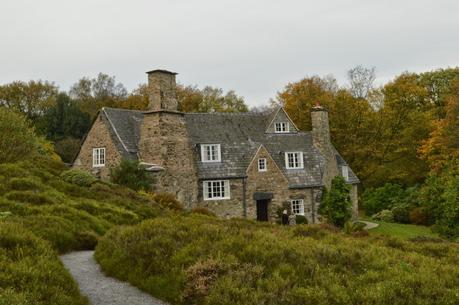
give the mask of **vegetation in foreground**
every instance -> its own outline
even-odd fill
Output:
[[[87,300],[79,294],[78,287],[60,262],[56,253],[47,242],[35,236],[32,232],[17,224],[0,222],[0,305],[44,304],[63,305],[87,305]]]
[[[36,136],[33,130],[21,116],[0,106],[0,141],[1,145],[0,158],[0,305],[23,304],[52,305],[79,305],[87,304],[86,299],[81,296],[74,281],[59,261],[58,254],[72,250],[93,249],[102,235],[113,226],[135,224],[145,219],[152,218],[167,212],[154,200],[129,189],[113,184],[99,182],[87,173],[74,170],[68,170],[51,149],[49,143]]]
[[[113,228],[101,240],[96,249],[96,257],[105,272],[110,275],[128,281],[155,296],[175,304],[407,304],[456,304],[459,296],[459,270],[457,263],[459,256],[459,246],[451,243],[422,241],[412,242],[380,236],[360,237],[339,233],[332,227],[312,225],[300,225],[292,227],[255,223],[241,220],[222,220],[211,217],[194,215],[186,217],[180,216],[149,220],[134,226]]]

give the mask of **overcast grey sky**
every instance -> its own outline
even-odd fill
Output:
[[[65,91],[82,76],[94,77],[100,71],[114,76],[130,90],[146,80],[145,71],[155,68],[165,68],[179,73],[178,80],[184,84],[210,85],[221,87],[225,90],[233,89],[251,105],[263,104],[286,84],[306,76],[333,74],[341,84],[345,83],[347,70],[359,64],[377,67],[378,82],[382,83],[405,70],[417,72],[438,68],[459,65],[459,0],[380,0],[284,1],[225,0],[0,0],[0,83],[22,80],[40,79],[53,81]]]

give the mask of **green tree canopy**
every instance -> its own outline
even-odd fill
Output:
[[[35,134],[34,129],[26,118],[26,117],[8,108],[0,106],[0,163],[14,162],[19,160],[23,160],[37,153],[37,149],[39,148],[39,141]]]
[[[2,105],[15,110],[27,116],[28,119],[35,121],[48,109],[54,105],[58,92],[58,88],[53,83],[39,80],[40,81],[28,81],[30,82],[17,81],[1,86],[0,87],[0,106]]]

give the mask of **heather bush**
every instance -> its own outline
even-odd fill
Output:
[[[158,193],[153,196],[153,197],[156,202],[160,205],[171,210],[179,211],[183,211],[183,207],[181,203],[177,200],[175,196],[169,193]]]
[[[176,216],[145,221],[132,227],[114,227],[99,242],[96,249],[96,258],[107,274],[130,282],[157,297],[174,304],[366,304],[455,304],[459,291],[459,271],[457,264],[459,249],[458,244],[423,241],[415,243],[381,236],[356,238],[339,232],[336,228],[319,225],[301,225],[289,227],[238,220],[225,220],[193,214],[187,216]]]
[[[23,304],[46,305],[88,305],[87,300],[79,294],[78,287],[59,260],[55,252],[48,243],[37,237],[22,226],[18,224],[9,223],[0,221],[0,304],[5,305],[18,305]]]
[[[34,231],[37,236],[49,241],[56,250],[63,252],[94,247],[99,237],[114,225],[134,224],[144,219],[155,217],[162,213],[161,208],[154,201],[123,187],[98,182],[94,183],[95,179],[85,172],[69,170],[64,173],[58,171],[59,166],[50,161],[39,171],[27,162],[15,164],[0,164],[0,172],[4,172],[3,179],[4,192],[0,194],[0,213],[6,213],[8,222],[20,223]],[[79,183],[86,180],[88,183]]]
[[[214,213],[208,209],[203,207],[198,207],[193,209],[192,208],[191,213],[206,215],[209,216],[216,216],[215,213]]]
[[[75,184],[79,186],[84,186],[88,187],[92,185],[97,180],[94,176],[87,172],[82,170],[72,169],[67,171],[66,171],[61,174],[61,178],[66,182]]]

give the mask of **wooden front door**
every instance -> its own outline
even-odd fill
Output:
[[[265,200],[258,200],[256,201],[257,209],[256,211],[257,215],[257,221],[268,221],[268,206],[270,201],[269,199]]]

